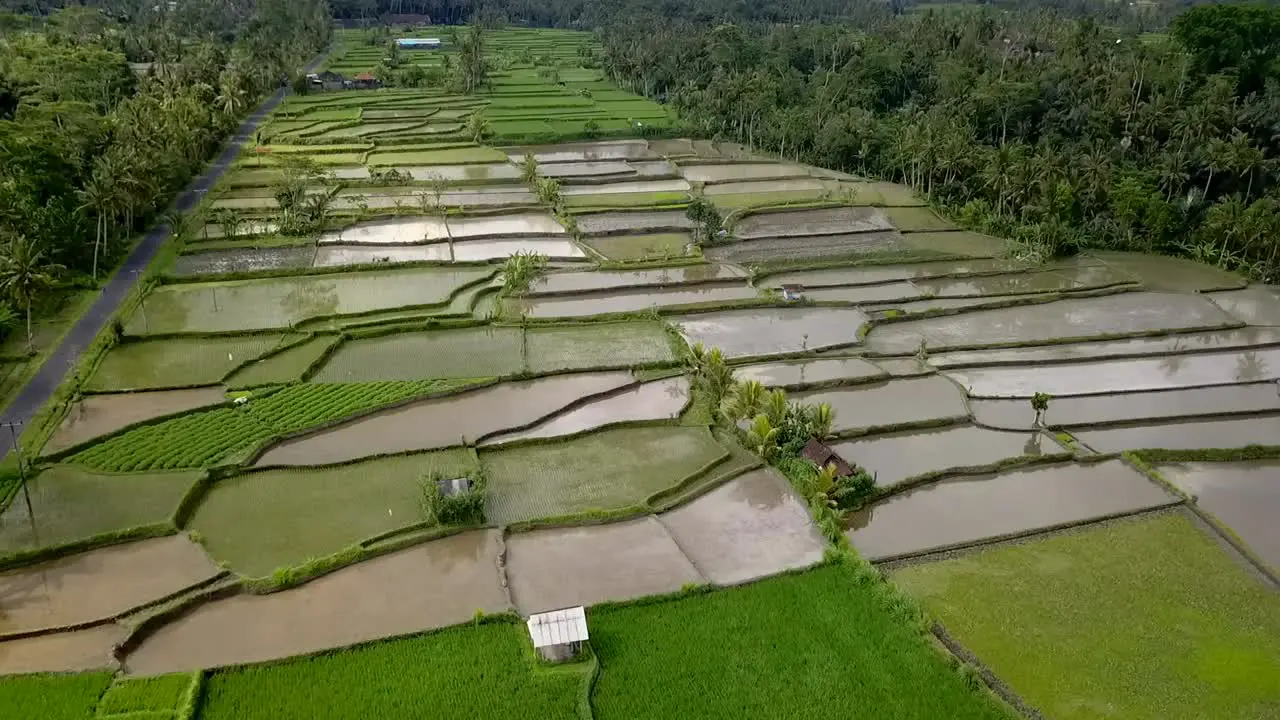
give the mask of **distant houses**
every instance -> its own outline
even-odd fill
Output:
[[[366,72],[359,73],[349,79],[342,74],[329,71],[318,73],[312,73],[307,76],[313,90],[375,89],[381,87],[380,81],[370,73]]]

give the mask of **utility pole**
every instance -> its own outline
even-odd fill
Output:
[[[10,433],[12,446],[17,458],[21,486],[32,529],[33,535],[35,534],[35,521],[32,503],[31,503],[25,470],[25,464],[20,445],[19,437],[17,429],[22,423],[14,422],[7,422],[2,424],[8,428]]]

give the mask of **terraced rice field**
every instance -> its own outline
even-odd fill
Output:
[[[0,475],[0,673],[110,671],[0,679],[0,717],[86,720],[142,711],[148,720],[412,717],[471,718],[991,718],[1008,716],[973,671],[920,632],[936,621],[945,647],[990,669],[1004,698],[1050,717],[1274,717],[1280,710],[1274,599],[1280,540],[1274,529],[1280,430],[1280,293],[1191,261],[1098,251],[1038,264],[1013,256],[1006,240],[958,228],[907,187],[772,158],[732,143],[677,137],[668,109],[609,85],[587,33],[508,28],[488,34],[489,84],[471,96],[434,86],[292,95],[263,126],[265,151],[245,155],[210,195],[157,281],[102,342],[109,348],[62,389],[68,407],[27,431],[28,482]],[[563,667],[537,663],[513,615],[586,605],[592,653]],[[825,485],[794,453],[811,438],[875,478],[861,500]],[[379,67],[387,48],[342,29],[328,69],[348,75]],[[699,197],[724,210],[726,233],[701,247],[685,207]],[[312,221],[278,206],[282,179],[307,165]],[[431,73],[457,52],[455,29],[431,28],[445,48],[401,55]],[[752,420],[758,411],[792,432],[777,449]],[[780,399],[815,406],[801,432]]]

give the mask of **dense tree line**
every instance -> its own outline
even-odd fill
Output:
[[[121,241],[147,225],[167,206],[172,195],[198,171],[253,104],[328,43],[332,23],[323,0],[263,0],[253,3],[160,3],[126,3],[96,8],[76,7],[53,11],[49,16],[10,16],[0,30],[0,244],[20,237],[35,245],[43,258],[77,272],[98,275],[102,264],[124,249]],[[146,68],[131,67],[130,61],[151,63]]]
[[[1084,246],[1184,254],[1275,281],[1280,273],[1280,8],[1257,5],[1215,5],[1195,7],[1174,21],[1170,37],[1140,38],[1086,20],[1072,21],[1050,13],[1016,14],[981,11],[903,16],[856,28],[845,25],[709,25],[633,19],[604,32],[607,70],[620,85],[673,104],[697,133],[740,141],[793,158],[910,184],[973,226],[1020,240],[1031,250],[1044,255],[1069,253]]]

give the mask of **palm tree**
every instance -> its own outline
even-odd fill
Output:
[[[752,449],[765,460],[770,459],[778,449],[777,441],[778,429],[774,427],[766,415],[761,414],[756,416],[747,432],[747,437]]]
[[[79,210],[93,214],[95,219],[95,238],[92,267],[92,276],[96,281],[98,260],[103,245],[109,230],[109,223],[116,198],[116,189],[111,179],[100,166],[90,176],[84,187],[77,192],[81,202]]]
[[[18,235],[10,240],[6,247],[0,252],[0,292],[26,313],[27,351],[32,350],[31,312],[35,299],[50,288],[54,281],[54,274],[62,270],[62,266],[45,262],[44,250],[23,235]]]

